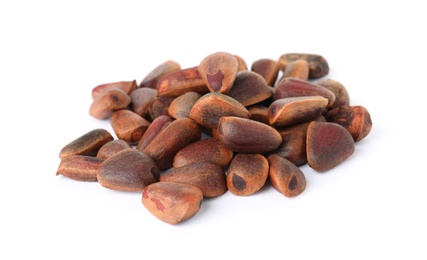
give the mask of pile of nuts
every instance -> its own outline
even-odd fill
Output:
[[[177,224],[193,216],[200,210],[203,198],[220,196],[228,191],[237,196],[248,196],[260,190],[269,178],[272,187],[287,197],[294,197],[305,191],[306,179],[299,166],[307,164],[317,172],[324,172],[343,162],[354,153],[355,143],[365,138],[371,132],[372,122],[368,110],[363,106],[351,105],[348,91],[341,83],[332,79],[319,79],[329,74],[329,65],[323,57],[315,54],[289,53],[281,55],[278,60],[260,59],[253,62],[249,71],[245,61],[239,56],[224,52],[217,52],[205,57],[198,66],[183,69],[178,62],[169,60],[157,66],[138,84],[134,81],[121,81],[98,85],[92,89],[93,101],[88,112],[91,116],[99,120],[109,119],[117,139],[105,129],[99,128],[82,135],[63,147],[59,155],[61,161],[56,174],[80,181],[96,181],[104,187],[111,190],[141,192],[143,205],[157,218],[169,224]]]

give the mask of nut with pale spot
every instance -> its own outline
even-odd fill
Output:
[[[142,193],[142,203],[149,212],[162,221],[172,225],[175,225],[194,216],[200,210],[203,199],[203,192],[197,187],[190,184],[171,182],[158,182],[150,185],[145,188]]]

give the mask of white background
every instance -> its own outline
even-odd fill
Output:
[[[427,17],[421,1],[233,1],[43,1],[1,1],[0,5],[1,163],[0,196],[0,259],[143,259],[147,258],[226,259],[379,259],[426,259],[427,216],[426,212],[427,186],[425,127],[426,111],[425,105],[427,48],[426,31]],[[192,218],[175,226],[161,222],[143,207],[140,193],[111,191],[95,183],[77,182],[55,174],[60,161],[59,152],[64,145],[94,128],[103,127],[112,131],[108,121],[96,120],[88,115],[92,88],[99,84],[124,80],[142,80],[155,66],[169,59],[179,62],[183,68],[198,65],[204,57],[219,50],[243,56],[249,66],[255,60],[262,58],[278,59],[283,53],[300,52],[321,54],[328,60],[331,69],[328,77],[341,82],[349,90],[352,105],[363,105],[370,111],[373,123],[372,131],[368,137],[356,145],[356,151],[347,161],[326,173],[318,173],[305,166],[301,167],[307,179],[307,189],[300,195],[290,200],[268,186],[248,197],[240,197],[227,193],[220,197],[204,200],[200,211]]]

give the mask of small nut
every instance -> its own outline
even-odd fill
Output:
[[[81,155],[96,156],[100,148],[106,143],[114,139],[112,135],[105,129],[100,128],[92,130],[77,138],[63,147],[60,152],[59,157],[62,159],[69,156],[74,155]]]
[[[125,92],[118,88],[114,88],[102,94],[95,99],[92,103],[89,109],[89,114],[93,117],[97,119],[106,119],[110,117],[114,112],[120,109],[126,109],[131,102],[131,98]]]
[[[173,163],[173,167],[177,168],[191,163],[198,162],[207,161],[212,162],[224,168],[228,166],[234,155],[232,150],[225,146],[218,140],[214,138],[204,138],[206,139],[199,140],[192,143],[179,150],[174,157]]]
[[[71,179],[79,181],[97,181],[97,175],[98,169],[103,160],[99,158],[90,156],[82,155],[72,155],[62,159],[58,168],[56,175],[62,175]]]
[[[326,117],[327,121],[339,124],[346,128],[353,138],[355,142],[358,142],[365,138],[370,132],[372,127],[372,122],[370,114],[366,108],[362,106],[341,106],[331,110],[327,112]]]
[[[189,117],[195,121],[200,125],[207,128],[214,128],[218,126],[219,119],[224,116],[235,116],[245,118],[249,118],[250,114],[248,110],[239,102],[231,97],[219,93],[213,92],[204,95],[197,100],[190,112]]]
[[[116,153],[125,149],[132,148],[128,142],[118,139],[120,140],[113,140],[106,143],[100,148],[96,156],[97,157],[101,159],[106,159]]]
[[[306,142],[307,148],[307,162],[310,167],[319,172],[324,172],[336,166],[344,161],[354,153],[355,149],[355,144],[353,138],[347,130],[342,126],[338,124],[330,122],[318,122],[312,121],[307,128],[307,138]]]
[[[200,128],[194,120],[187,118],[181,118],[173,121],[168,125],[159,133],[155,136],[151,142],[143,149],[143,152],[149,156],[155,161],[161,171],[172,167],[173,163],[173,159],[176,153],[183,148],[189,144],[193,142],[201,139],[201,132]]]
[[[97,175],[98,182],[104,187],[109,189],[121,191],[134,191],[141,192],[148,185],[158,181],[159,179],[159,169],[153,160],[145,154],[133,148],[129,148],[121,151],[107,158],[99,167]]]
[[[103,84],[97,86],[92,89],[92,96],[93,100],[97,99],[104,94],[113,89],[119,89],[129,95],[132,92],[137,88],[137,85],[135,80],[131,81],[124,81],[114,82]]]
[[[132,111],[124,109],[114,112],[110,118],[110,123],[115,133],[118,138],[127,142],[132,145],[137,144],[140,139],[143,135],[150,124],[151,123],[139,115]]]
[[[181,68],[180,64],[176,62],[171,60],[168,60],[164,62],[155,67],[152,71],[148,73],[140,83],[139,86],[141,88],[149,88],[156,89],[158,81],[164,76],[170,73],[181,69]]]
[[[252,154],[238,153],[232,160],[228,169],[226,178],[228,190],[235,195],[243,196],[247,196],[253,194],[259,190],[263,187],[266,181],[268,176],[269,166],[268,162],[266,158],[260,154]]]
[[[241,103],[245,107],[256,104],[267,99],[272,95],[266,81],[262,76],[254,72],[250,71],[241,71],[237,73],[236,78],[233,85],[227,94],[229,96]]]
[[[278,191],[287,197],[294,197],[300,194],[305,190],[306,186],[306,179],[302,171],[294,164],[290,161],[284,158],[277,155],[271,155],[267,158],[270,166],[269,171],[269,178],[272,186]]]
[[[332,107],[332,105],[335,101],[335,95],[329,90],[323,87],[310,83],[310,82],[294,78],[285,78],[284,80],[280,81],[276,87],[274,95],[275,100],[283,98],[295,97],[308,96],[322,96],[328,99],[328,107]]]
[[[277,127],[287,126],[295,124],[301,123],[312,120],[318,117],[325,111],[328,101],[326,98],[319,96],[303,96],[301,97],[295,97],[283,98],[276,100],[270,105],[268,113],[270,125]]]
[[[226,176],[223,168],[216,164],[211,162],[205,161],[196,162],[187,164],[176,168],[172,168],[165,172],[160,176],[160,182],[172,182],[185,183],[193,185],[199,188],[202,192],[204,197],[215,197],[224,194],[227,190],[226,180]]]
[[[253,62],[251,67],[251,71],[255,72],[262,76],[266,81],[269,87],[270,86],[275,86],[276,81],[280,70],[280,65],[278,61],[270,59],[264,58],[260,59]]]
[[[272,127],[254,120],[243,118],[230,116],[220,117],[218,128],[218,137],[220,141],[234,152],[245,153],[265,153],[270,152],[278,148],[282,141],[282,139],[278,131]]]
[[[194,216],[200,210],[203,199],[203,193],[198,187],[189,184],[169,182],[157,182],[148,186],[143,190],[142,197],[142,203],[146,209],[156,217],[162,221],[172,225],[175,225]]]
[[[194,92],[203,94],[210,92],[201,76],[197,67],[193,67],[184,69],[169,73],[161,78],[157,85],[158,96],[164,96],[176,97],[189,92]]]
[[[313,79],[322,77],[328,74],[329,72],[329,67],[328,63],[325,58],[320,55],[315,54],[299,53],[288,53],[280,56],[279,60],[280,66],[282,71],[285,71],[287,66],[293,61],[301,59],[303,59],[307,61],[309,65],[309,78]]]
[[[218,52],[207,56],[201,62],[198,68],[200,75],[211,92],[218,92],[224,94],[226,94],[232,86],[236,77],[238,69],[238,62],[235,56],[231,54],[224,52]]]

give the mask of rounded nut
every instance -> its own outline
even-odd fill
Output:
[[[267,159],[261,154],[249,154],[239,153],[232,160],[228,169],[226,178],[228,190],[232,193],[236,195],[243,196],[247,196],[253,194],[259,190],[263,187],[267,179],[268,175],[269,167]]]
[[[175,225],[194,216],[200,209],[203,199],[203,193],[198,187],[189,184],[169,182],[157,182],[148,186],[143,190],[142,197],[142,203],[149,212],[162,221],[170,224]]]
[[[146,186],[159,180],[159,169],[153,160],[145,154],[133,148],[129,148],[121,151],[111,156],[102,162],[98,169],[97,177],[98,181],[103,187],[114,190],[123,191],[142,191]]]

